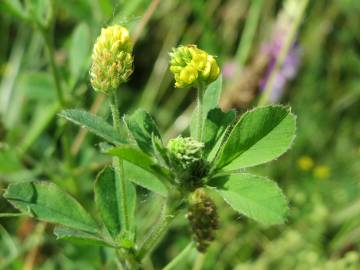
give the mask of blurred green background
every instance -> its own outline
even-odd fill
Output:
[[[116,23],[124,25],[130,30],[134,43],[135,69],[130,81],[118,91],[122,113],[130,112],[139,106],[151,112],[167,139],[185,131],[189,122],[195,94],[191,89],[174,89],[172,76],[168,70],[168,51],[180,44],[194,44],[216,56],[222,70],[224,87],[221,105],[223,109],[237,108],[241,112],[258,104],[275,102],[290,105],[298,118],[297,139],[288,154],[267,165],[252,170],[275,179],[285,191],[290,203],[290,214],[286,225],[263,227],[235,213],[216,197],[221,223],[216,240],[204,256],[193,251],[176,269],[236,269],[240,270],[291,269],[303,270],[360,269],[360,19],[360,2],[356,0],[284,0],[86,0],[0,0],[0,190],[4,190],[9,183],[42,179],[55,182],[73,195],[90,211],[95,212],[92,190],[96,173],[111,160],[99,152],[99,139],[56,117],[62,107],[84,108],[104,117],[110,118],[108,105],[104,96],[96,93],[90,87],[88,71],[92,46],[102,27]],[[52,233],[52,226],[24,217],[0,220],[0,269],[115,269],[112,251],[96,247],[75,245],[62,241],[56,241]],[[153,254],[151,260],[145,262],[146,269],[160,269],[186,246],[191,236],[185,217],[179,217]],[[157,219],[160,199],[139,188],[137,219],[140,233],[148,230]],[[0,213],[15,211],[1,196],[0,201]],[[64,92],[65,104],[58,104],[57,90]],[[44,33],[43,24],[50,30]]]

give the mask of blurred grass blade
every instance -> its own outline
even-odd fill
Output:
[[[21,142],[19,147],[20,151],[20,153],[24,153],[28,150],[40,135],[49,124],[56,114],[60,109],[60,104],[56,102],[55,102],[48,105],[43,105],[43,107],[36,107],[38,108],[35,113],[31,122],[31,124],[25,136]]]
[[[69,68],[71,72],[74,82],[85,72],[86,64],[89,62],[90,54],[89,55],[91,42],[90,37],[90,29],[86,23],[80,23],[75,29],[72,35],[71,44],[69,52]]]
[[[9,13],[22,20],[28,20],[27,15],[20,1],[18,0],[4,0],[0,1],[0,7],[2,10],[2,11],[6,10]]]

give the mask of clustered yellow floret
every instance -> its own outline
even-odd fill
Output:
[[[119,25],[114,25],[102,29],[100,36],[97,39],[94,46],[92,56],[92,62],[90,74],[92,86],[95,90],[106,93],[110,93],[118,88],[122,83],[126,82],[133,71],[133,58],[132,54],[133,46],[127,29]]]
[[[203,84],[207,85],[217,79],[220,73],[220,69],[214,57],[215,56],[210,55],[204,51],[200,49],[195,45],[186,45],[173,49],[173,52],[170,53],[171,60],[170,61],[170,71],[174,74],[175,80],[175,87],[180,88],[189,87],[194,85],[199,86]]]

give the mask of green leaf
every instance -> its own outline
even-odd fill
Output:
[[[228,177],[218,178],[211,181],[209,185],[217,187],[216,189],[228,204],[235,210],[257,221],[267,225],[278,224],[284,223],[287,215],[288,208],[286,199],[281,190],[276,183],[266,178],[246,173],[235,174]]]
[[[205,146],[204,151],[204,155],[206,158],[215,146],[221,139],[227,127],[235,121],[236,115],[236,110],[231,110],[227,112],[222,112],[220,108],[215,108],[210,110],[205,121],[205,129],[204,140]],[[214,152],[218,151],[214,148]]]
[[[131,115],[124,118],[127,126],[130,132],[134,138],[138,145],[140,149],[146,153],[150,154],[154,153],[152,142],[152,135],[156,136],[157,138],[161,139],[161,137],[157,127],[153,119],[150,114],[145,111],[139,108],[136,112]]]
[[[131,163],[126,161],[124,161],[124,168],[126,177],[131,181],[136,184],[140,186],[158,194],[165,197],[167,196],[167,191],[166,187],[154,174],[150,173],[142,168]]]
[[[76,79],[85,71],[85,65],[88,64],[91,40],[90,39],[90,29],[86,23],[80,23],[75,29],[72,35],[71,44],[69,52],[69,67],[73,77]]]
[[[73,109],[70,109],[62,111],[62,112],[58,115],[82,127],[87,129],[91,132],[111,143],[116,144],[121,144],[125,142],[111,125],[105,121],[101,118],[95,115],[83,110]]]
[[[98,229],[97,224],[81,205],[71,196],[52,183],[46,182],[25,182],[25,183],[10,184],[3,196],[20,211],[31,215],[42,221],[59,224],[76,229],[96,233]]]
[[[169,158],[167,149],[164,145],[160,138],[157,137],[153,135],[152,138],[152,143],[154,151],[154,155],[157,160],[161,166],[167,167],[171,166]]]
[[[296,125],[296,117],[290,111],[290,109],[282,106],[265,106],[249,111],[244,114],[232,130],[224,146],[217,162],[217,168],[222,168],[226,170],[233,170],[258,165],[275,159],[288,150],[295,137]]]
[[[222,87],[222,76],[220,75],[217,80],[216,80],[210,84],[209,85],[206,90],[203,99],[203,104],[204,120],[210,110],[218,107],[221,95]]]
[[[161,179],[166,178],[170,173],[164,168],[155,163],[155,161],[149,156],[136,147],[129,145],[122,145],[117,147],[112,148],[107,151],[107,154],[118,157],[131,163],[145,170],[146,171],[151,173]]]
[[[217,80],[208,85],[207,89],[205,91],[203,98],[203,123],[204,123],[209,111],[215,108],[217,108],[220,100],[222,88],[222,76],[220,75]],[[196,138],[197,138],[197,131],[196,122],[198,118],[197,116],[198,114],[198,108],[196,108],[193,113],[192,118],[190,124],[190,131],[191,137]],[[204,134],[204,132],[201,133]]]
[[[107,167],[101,171],[98,175],[96,180],[94,189],[95,195],[95,201],[97,208],[100,213],[103,222],[105,226],[108,230],[114,239],[120,232],[121,230],[121,205],[120,192],[118,192],[117,185],[115,182],[115,177],[114,172],[112,168]]]
[[[115,243],[108,240],[106,240],[102,238],[97,235],[77,230],[72,229],[67,227],[60,226],[56,226],[54,230],[54,234],[56,235],[56,239],[59,240],[66,240],[72,242],[76,244],[92,245],[99,246],[104,246],[117,248],[118,247]]]

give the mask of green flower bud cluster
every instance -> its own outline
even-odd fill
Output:
[[[215,232],[218,228],[218,216],[216,206],[210,197],[205,193],[204,189],[199,188],[190,195],[189,202],[187,217],[191,225],[194,241],[196,242],[196,246],[199,252],[205,252],[210,244],[215,238]]]
[[[208,163],[202,159],[202,151],[204,147],[204,144],[190,137],[183,137],[179,136],[179,137],[172,139],[168,142],[167,148],[169,155],[169,160],[171,164],[175,171],[176,179],[178,182],[184,188],[191,191],[198,187],[202,185],[202,178],[206,175],[208,168]]]
[[[180,136],[170,140],[168,143],[167,147],[173,160],[185,170],[189,168],[193,164],[200,160],[202,156],[202,151],[204,144],[195,140],[190,137],[184,137]]]
[[[91,71],[90,70],[91,84],[95,90],[108,94],[117,89],[122,83],[126,82],[133,71],[133,58],[132,53],[133,47],[127,29],[119,25],[114,25],[102,29],[100,36],[97,39],[93,49]]]
[[[171,60],[170,61],[170,71],[174,74],[175,80],[175,87],[180,88],[189,87],[193,85],[199,84],[203,84],[207,85],[217,79],[220,73],[220,69],[214,57],[215,56],[210,55],[204,51],[200,49],[195,45],[188,45],[184,46],[181,46],[172,50],[174,51],[170,53]]]

